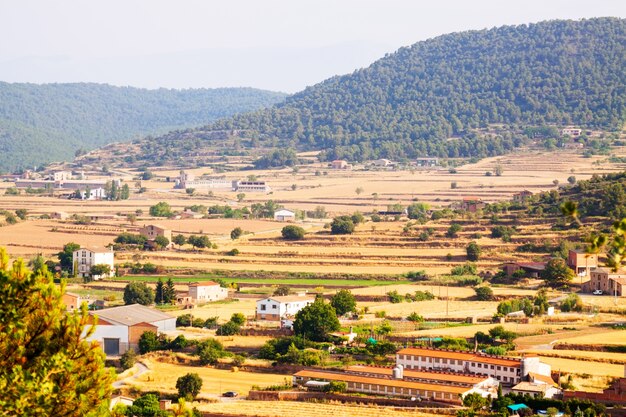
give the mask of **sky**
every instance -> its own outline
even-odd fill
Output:
[[[447,33],[556,19],[575,19],[606,16],[626,17],[626,0],[522,0],[266,0],[0,0],[0,81],[41,83],[64,82],[91,82],[148,88],[252,87],[294,93],[329,77],[352,72],[403,46]]]

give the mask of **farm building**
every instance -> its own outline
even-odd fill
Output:
[[[577,137],[581,135],[582,131],[582,129],[578,128],[569,127],[561,129],[561,133],[563,135],[568,135],[573,137]]]
[[[463,352],[422,348],[406,348],[399,351],[396,355],[396,365],[402,365],[405,369],[434,370],[467,373],[484,374],[492,377],[504,384],[511,385],[519,384],[530,372],[550,376],[551,368],[548,364],[541,363],[538,357],[527,357],[520,359],[489,355],[485,355],[473,352]]]
[[[137,304],[133,304],[100,310],[96,312],[90,312],[91,317],[97,316],[97,325],[93,334],[86,340],[98,342],[107,356],[111,355],[115,356],[124,353],[131,347],[137,352],[139,339],[144,332],[151,331],[156,333],[164,331],[175,330],[176,326],[176,318],[165,313]]]
[[[487,205],[478,197],[464,197],[462,201],[459,205],[459,209],[473,213],[483,209]]]
[[[114,253],[111,249],[103,247],[92,247],[91,249],[85,248],[81,248],[73,252],[73,274],[82,277],[91,277],[91,267],[97,265],[108,265],[111,270],[108,274],[94,276],[91,278],[96,279],[113,276],[115,271],[114,262]]]
[[[613,272],[605,268],[597,268],[590,272],[590,280],[583,285],[583,290],[590,292],[597,290],[601,290],[606,294],[621,297],[626,295],[626,271]]]
[[[457,404],[461,404],[463,397],[475,390],[466,386],[454,386],[431,383],[410,381],[401,378],[389,378],[378,376],[369,376],[346,373],[315,370],[302,370],[293,375],[293,384],[306,386],[307,382],[312,381],[324,382],[337,381],[346,383],[347,392],[352,392],[406,398],[415,398]]]
[[[375,160],[371,163],[376,167],[389,167],[394,165],[395,164],[391,161],[387,159],[377,159],[379,160]]]
[[[576,274],[584,274],[584,276],[588,276],[589,271],[598,267],[598,254],[588,254],[583,250],[574,250],[570,249],[568,253],[568,257],[567,264]]]
[[[545,268],[546,264],[545,262],[506,262],[501,267],[502,269],[509,278],[517,271],[523,271],[527,276],[537,278]]]
[[[527,201],[529,198],[533,196],[532,192],[527,190],[523,190],[518,193],[513,194],[513,201],[518,203],[522,203]]]
[[[233,184],[233,191],[244,192],[259,192],[266,193],[271,191],[271,186],[267,185],[265,181],[234,181]]]
[[[69,217],[67,213],[62,211],[57,211],[59,212],[54,212],[50,214],[50,218],[55,219],[64,220],[68,218]]]
[[[148,225],[141,228],[140,227],[139,234],[142,236],[146,237],[149,241],[153,241],[156,237],[161,236],[165,237],[169,240],[171,245],[172,239],[172,232],[171,230],[158,225]]]
[[[274,220],[278,221],[283,222],[295,221],[295,212],[286,209],[282,209],[277,211],[274,213]]]
[[[201,213],[195,212],[191,210],[187,209],[186,209],[180,214],[180,218],[185,219],[200,219],[204,217],[205,216]]]
[[[439,165],[439,161],[438,158],[434,157],[422,157],[416,159],[416,165],[419,167],[434,167]]]
[[[297,312],[306,306],[314,302],[314,298],[303,296],[296,295],[292,296],[274,296],[257,301],[256,306],[256,320],[268,320],[277,321],[289,318],[295,316]]]
[[[189,284],[189,297],[196,303],[208,302],[222,300],[228,298],[228,289],[221,287],[218,283],[211,281],[204,282],[198,282]]]
[[[181,189],[193,188],[196,189],[220,189],[226,191],[232,191],[233,187],[233,181],[223,178],[196,178],[195,175],[186,172],[183,170],[179,173],[179,178],[175,180],[175,184],[174,188]]]
[[[497,395],[499,382],[493,378],[485,375],[452,373],[452,372],[429,371],[413,370],[402,369],[402,375],[404,380],[417,382],[432,383],[455,386],[462,386],[472,388],[484,397],[491,395],[493,397]],[[356,365],[346,367],[346,372],[371,376],[390,378],[394,376],[394,368],[388,367],[384,367]]]
[[[335,160],[330,163],[330,167],[333,169],[340,170],[348,170],[352,169],[352,165],[347,162],[348,161],[342,160]]]

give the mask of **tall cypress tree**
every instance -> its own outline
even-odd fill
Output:
[[[155,303],[158,304],[163,304],[164,302],[164,286],[163,282],[161,278],[159,278],[157,284],[156,283],[155,298]]]

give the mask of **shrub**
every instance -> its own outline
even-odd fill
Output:
[[[230,236],[232,240],[235,240],[242,236],[243,232],[242,228],[240,227],[236,227],[231,231]]]
[[[411,271],[405,274],[406,278],[412,281],[425,281],[429,278],[424,270],[421,270],[417,271]]]
[[[301,227],[293,225],[289,225],[284,227],[283,228],[281,232],[283,238],[287,240],[299,240],[304,238],[306,231]]]
[[[475,288],[476,298],[477,300],[482,301],[489,301],[493,300],[494,294],[493,295],[493,291],[490,287],[484,286],[479,287]]]
[[[479,258],[481,254],[481,248],[475,243],[477,242],[472,242],[466,247],[467,259],[470,261],[477,261]]]
[[[159,350],[160,346],[160,342],[156,333],[151,331],[145,331],[140,337],[138,344],[139,350],[141,354],[144,354],[153,351]]]
[[[331,224],[331,234],[352,234],[355,229],[355,224],[350,216],[341,216],[335,218]]]
[[[452,223],[446,233],[446,236],[450,238],[455,238],[457,237],[459,232],[462,230],[462,226],[460,224],[456,223]]]
[[[121,355],[120,360],[120,364],[122,368],[122,369],[126,370],[131,368],[135,365],[136,361],[136,352],[131,348]]]
[[[228,336],[238,334],[240,330],[240,325],[231,321],[229,321],[221,326],[217,329],[216,334],[222,336]]]
[[[385,294],[388,296],[389,302],[394,303],[401,303],[403,299],[403,298],[396,290],[388,292]]]

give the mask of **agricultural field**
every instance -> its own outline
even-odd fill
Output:
[[[579,179],[624,169],[623,164],[607,163],[605,157],[584,158],[573,149],[551,153],[541,151],[523,151],[502,157],[488,158],[456,168],[456,174],[443,169],[395,171],[358,168],[352,171],[332,171],[323,164],[305,165],[296,172],[291,169],[263,171],[247,170],[243,173],[231,173],[234,178],[252,175],[269,182],[273,189],[271,194],[249,193],[239,202],[233,192],[197,192],[191,196],[183,190],[174,190],[172,182],[165,182],[166,177],[177,175],[178,170],[155,170],[155,179],[141,183],[148,190],[123,201],[81,201],[60,199],[55,197],[1,195],[9,183],[0,183],[0,198],[3,208],[10,210],[21,208],[28,210],[30,219],[0,228],[0,241],[12,256],[31,257],[38,253],[51,258],[65,243],[73,241],[83,246],[106,245],[122,232],[136,233],[141,224],[157,223],[172,229],[174,234],[205,234],[218,248],[192,251],[190,247],[162,252],[140,253],[142,262],[150,262],[175,270],[192,269],[200,271],[223,270],[243,274],[248,271],[305,272],[317,274],[356,274],[372,278],[397,275],[416,270],[424,270],[431,274],[445,274],[465,258],[465,246],[473,239],[484,249],[479,268],[494,270],[501,262],[515,258],[510,252],[514,245],[486,237],[490,224],[478,221],[464,228],[455,240],[444,237],[447,225],[430,222],[435,234],[425,243],[403,233],[404,222],[368,222],[359,226],[352,236],[331,236],[323,227],[326,221],[314,220],[301,223],[309,235],[301,242],[288,242],[279,238],[283,224],[268,220],[234,219],[154,219],[147,216],[150,207],[160,201],[167,201],[175,211],[194,205],[228,205],[235,208],[272,200],[290,209],[310,210],[322,205],[330,215],[386,209],[388,205],[398,203],[406,206],[414,201],[428,202],[434,207],[444,207],[467,196],[474,196],[489,201],[509,199],[513,193],[525,189],[535,192],[553,189],[555,178],[563,184],[572,173]],[[59,211],[74,214],[120,214],[116,219],[98,220],[88,225],[77,225],[68,220],[39,220],[34,217]],[[230,231],[237,226],[249,233],[234,241],[230,239]],[[117,262],[133,261],[137,253],[117,253]],[[491,171],[498,165],[505,167],[502,176],[486,176],[484,172]],[[125,216],[141,211],[133,225]],[[238,256],[226,255],[232,248],[240,251]],[[210,168],[200,168],[196,173],[211,173]],[[624,153],[623,148],[615,148],[616,156]],[[532,233],[521,226],[521,233]],[[477,232],[483,236],[478,239],[473,237]]]
[[[284,384],[286,376],[272,373],[256,373],[240,370],[235,372],[230,370],[216,369],[212,367],[190,366],[179,364],[164,363],[149,356],[144,359],[149,371],[131,380],[132,385],[143,392],[154,391],[172,394],[176,393],[176,381],[179,376],[189,373],[197,373],[203,380],[202,392],[199,398],[215,398],[225,391],[236,391],[245,395],[254,385],[262,387]]]
[[[389,417],[429,417],[440,416],[440,414],[429,414],[413,410],[400,410],[389,407],[369,406],[362,406],[342,404],[309,403],[285,401],[239,401],[234,402],[207,404],[201,404],[197,406],[200,411],[217,413],[221,415],[237,417],[302,417],[315,416],[354,417],[378,417],[382,415]]]

